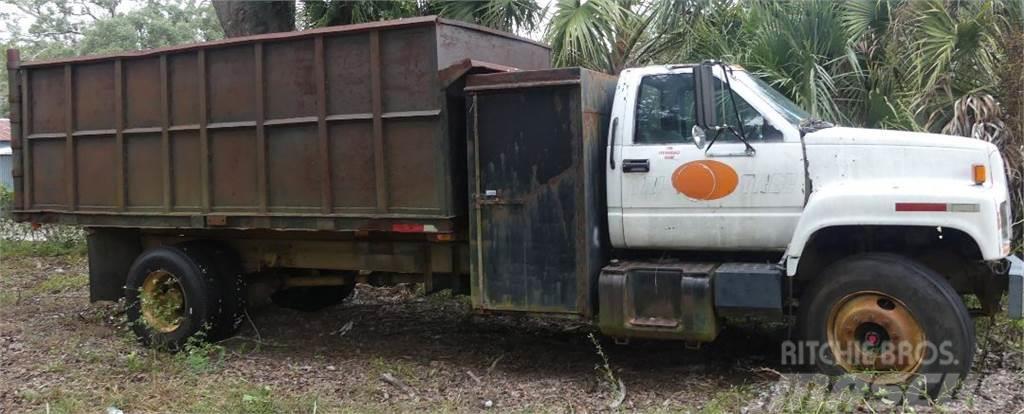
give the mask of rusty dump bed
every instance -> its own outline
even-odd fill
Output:
[[[22,220],[116,227],[193,228],[213,227],[336,230],[453,231],[455,219],[466,214],[465,126],[461,76],[469,71],[549,68],[549,49],[543,45],[482,27],[430,17],[241,38],[124,54],[41,62],[19,62],[14,51],[10,63],[16,215]]]

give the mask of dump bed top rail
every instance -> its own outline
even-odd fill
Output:
[[[98,61],[116,58],[124,58],[143,57],[173,52],[187,51],[202,48],[218,47],[251,42],[284,39],[299,39],[333,34],[352,33],[409,26],[437,24],[442,24],[464,28],[531,44],[546,49],[551,49],[548,45],[530,39],[487,27],[461,21],[443,18],[436,16],[422,16],[394,20],[335,26],[299,31],[274,33],[228,38],[201,43],[194,43],[135,51],[130,51],[73,57],[20,62],[20,66],[26,68],[53,65],[61,65],[67,63],[81,63]]]

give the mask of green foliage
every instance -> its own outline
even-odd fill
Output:
[[[534,0],[489,0],[487,1],[436,1],[429,3],[430,11],[447,18],[456,19],[510,32],[528,32],[534,30],[539,22],[544,11]]]
[[[223,361],[227,351],[223,346],[206,341],[206,330],[204,329],[188,338],[181,352],[174,356],[187,368],[185,369],[194,374],[201,374],[210,372],[218,369]]]
[[[557,0],[545,38],[552,45],[553,63],[557,66],[582,66],[598,70],[613,71],[610,48],[619,29],[623,28],[626,10],[613,0],[593,0],[585,2],[578,0]]]
[[[220,39],[224,35],[208,0],[146,0],[138,3],[124,4],[119,0],[11,0],[7,3],[12,7],[0,11],[0,33],[0,48],[20,48],[21,59],[26,61],[131,50],[147,49],[172,45]],[[0,96],[7,97],[8,89],[6,72],[0,79]],[[0,99],[0,117],[8,117],[9,111],[7,99]],[[26,16],[34,20],[31,25],[23,26],[22,19]],[[6,68],[6,53],[0,60]]]
[[[0,258],[11,257],[54,257],[70,255],[75,256],[83,256],[86,252],[86,247],[84,239],[76,242],[58,242],[15,240],[0,239]]]
[[[14,221],[11,216],[11,212],[13,205],[13,192],[0,185],[0,260],[7,257],[25,256],[34,257],[51,257],[67,255],[82,255],[86,253],[85,234],[80,228],[58,225],[51,225],[34,228],[30,223],[19,223]]]
[[[863,92],[860,88],[860,73],[856,59],[847,44],[847,39],[841,27],[839,10],[829,2],[807,2],[803,3],[759,3],[750,9],[754,35],[749,38],[750,44],[739,53],[740,63],[760,76],[814,115],[820,118],[849,123],[844,111],[859,102]]]
[[[14,201],[14,195],[13,190],[9,189],[4,186],[0,186],[0,219],[10,219]]]
[[[109,19],[100,20],[83,31],[82,39],[78,43],[77,54],[91,54],[129,50],[146,49],[165,46],[219,39],[223,34],[212,10],[208,4],[183,3],[176,6],[172,3],[150,1],[141,8],[127,12]]]
[[[932,130],[943,127],[953,116],[953,105],[957,99],[975,93],[994,93],[997,82],[997,64],[1001,57],[997,19],[991,2],[965,2],[962,6],[951,8],[939,0],[911,2],[907,9],[908,21],[905,35],[900,37],[907,45],[901,60],[908,69],[907,77],[910,85],[915,91],[910,98],[916,113],[927,128]]]
[[[369,22],[434,14],[453,19],[460,20],[510,32],[528,32],[534,30],[542,19],[544,12],[534,0],[420,0],[378,1],[326,0],[302,2],[299,17],[299,27],[312,28]]]

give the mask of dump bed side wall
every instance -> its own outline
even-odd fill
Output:
[[[545,47],[541,47],[537,44],[528,42],[511,41],[507,37],[495,35],[458,24],[438,26],[439,62],[439,67],[444,68],[470,56],[477,60],[492,63],[496,63],[521,69],[540,69],[550,67],[550,51]]]
[[[437,43],[449,26],[436,19],[419,19],[403,22],[362,26],[362,30],[340,30],[267,36],[109,58],[23,65],[20,69],[22,112],[23,159],[20,210],[25,213],[58,214],[60,221],[99,225],[138,226],[203,226],[340,229],[355,225],[342,219],[402,218],[446,221],[464,210],[451,188],[453,174],[465,174],[464,169],[453,169],[450,140],[461,142],[463,131],[450,131],[446,116],[448,102],[437,74],[443,63],[458,57],[476,59],[482,45],[523,49],[525,59],[490,54],[488,58],[513,60],[494,63],[547,66],[547,49],[532,43],[459,26],[449,29],[463,35]],[[205,217],[210,215],[220,216],[212,223]]]

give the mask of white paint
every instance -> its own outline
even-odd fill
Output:
[[[751,156],[734,156],[744,153],[745,147],[741,142],[717,142],[706,152],[689,142],[649,145],[634,143],[636,102],[641,79],[648,75],[671,73],[691,73],[693,69],[657,66],[625,71],[621,73],[612,115],[618,117],[620,134],[616,138],[615,163],[621,165],[623,159],[647,159],[650,163],[650,173],[624,173],[620,167],[607,173],[609,220],[613,243],[616,247],[666,249],[723,250],[761,249],[784,251],[799,220],[804,201],[803,158],[798,131],[778,114],[759,96],[738,82],[732,82],[736,94],[757,110],[771,125],[783,133],[783,141],[751,143],[757,152]],[[677,192],[671,182],[672,173],[680,166],[688,162],[705,159],[723,162],[733,168],[740,177],[737,189],[725,198],[709,201],[693,200]]]
[[[757,153],[752,156],[726,156],[743,152],[743,143],[717,143],[706,153],[691,144],[641,145],[634,143],[635,108],[641,79],[647,75],[692,72],[690,67],[655,66],[625,70],[620,76],[611,116],[619,121],[613,131],[615,148],[609,148],[616,166],[607,173],[609,233],[613,246],[620,248],[787,251],[783,257],[789,275],[797,272],[800,254],[815,231],[837,225],[909,225],[954,228],[973,237],[986,261],[1004,257],[1007,234],[1000,234],[998,207],[1009,198],[1002,159],[993,144],[973,139],[934,134],[838,127],[821,130],[805,136],[807,171],[798,131],[762,94],[744,82],[732,81],[733,91],[758,111],[770,125],[783,132],[783,141],[752,143]],[[736,192],[718,200],[696,201],[677,193],[671,184],[671,174],[680,164],[701,159],[714,159],[733,166],[741,178]],[[895,212],[895,202],[926,202],[978,205],[978,212]],[[623,159],[649,159],[650,173],[623,173],[621,167]],[[973,182],[972,165],[985,164],[990,177],[980,186]]]

